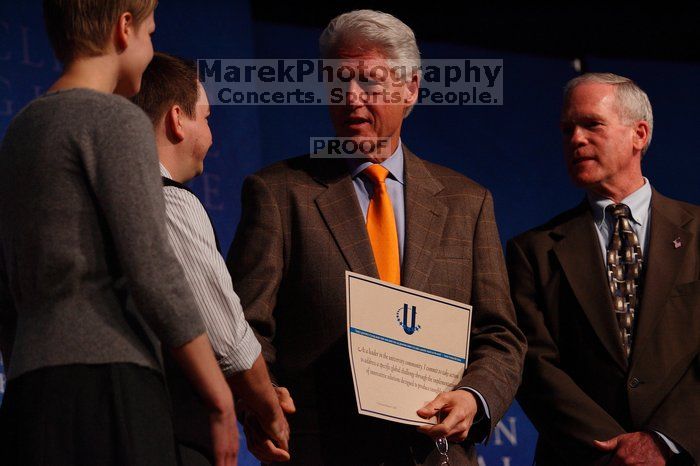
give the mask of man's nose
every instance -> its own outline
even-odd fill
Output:
[[[354,108],[360,107],[365,105],[367,97],[366,93],[357,81],[354,79],[347,83],[346,94],[346,104],[351,107]]]
[[[572,128],[570,136],[568,138],[567,143],[571,144],[572,146],[577,147],[583,145],[587,142],[585,131],[581,127],[577,125]]]

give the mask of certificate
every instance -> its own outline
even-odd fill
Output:
[[[389,283],[351,272],[346,272],[347,325],[349,353],[358,410],[360,414],[411,425],[436,424],[436,419],[427,420],[417,416],[416,411],[435,398],[439,393],[453,390],[462,378],[467,362],[472,306]]]

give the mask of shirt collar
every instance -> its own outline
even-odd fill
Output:
[[[399,139],[397,147],[393,154],[381,163],[382,166],[388,170],[391,177],[400,183],[404,185],[404,157],[401,140]],[[351,172],[352,178],[356,178],[362,171],[372,164],[369,160],[358,165],[351,165]]]
[[[626,204],[630,209],[632,218],[630,219],[638,225],[643,225],[647,222],[652,194],[651,186],[648,179],[644,177],[644,185],[621,201],[622,204]],[[611,199],[603,197],[589,191],[587,194],[587,198],[593,212],[595,223],[600,227],[605,221],[605,208],[614,203]]]
[[[172,176],[162,163],[160,163],[160,170],[161,176],[163,176],[167,178],[172,179]]]

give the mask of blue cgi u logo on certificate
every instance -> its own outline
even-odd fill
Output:
[[[398,323],[403,329],[406,334],[411,335],[421,329],[421,326],[416,324],[416,306],[411,306],[411,309],[409,313],[409,305],[406,303],[404,303],[403,308],[399,308],[396,312],[396,318]]]

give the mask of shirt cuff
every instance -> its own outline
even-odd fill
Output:
[[[458,389],[464,390],[468,391],[472,393],[477,397],[481,404],[482,409],[481,411],[483,414],[485,419],[490,422],[491,418],[490,411],[487,403],[485,399],[478,390],[474,389],[470,387],[458,387]],[[474,421],[474,424],[481,421],[481,418]]]
[[[476,443],[481,443],[485,445],[491,435],[491,412],[489,409],[489,405],[481,393],[474,388],[468,387],[458,387],[458,390],[465,390],[474,395],[481,405],[481,409],[477,409],[477,415],[472,422],[472,426],[475,426],[483,421],[486,421],[485,427],[486,426],[485,432],[482,427],[478,430],[483,433],[480,435],[477,434]]]
[[[219,354],[215,351],[218,363],[225,377],[228,377],[235,373],[245,371],[250,369],[261,352],[261,347],[254,335],[250,330],[244,334],[242,339],[237,346],[230,348],[227,354]]]
[[[651,431],[653,432],[660,437],[663,441],[669,448],[672,453],[676,454],[680,454],[680,450],[676,444],[663,434],[655,430]]]

